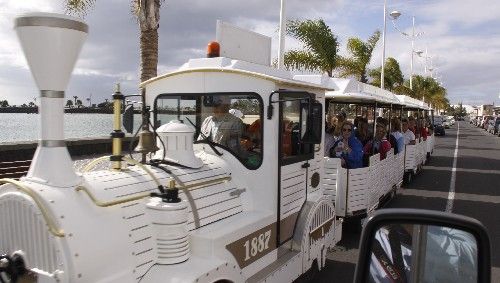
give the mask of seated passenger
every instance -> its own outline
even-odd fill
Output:
[[[230,97],[215,97],[213,112],[213,115],[206,118],[201,125],[201,132],[197,140],[202,140],[206,138],[213,142],[226,147],[238,156],[243,154],[240,144],[240,139],[243,132],[243,123],[240,119],[229,113],[230,101]]]
[[[342,134],[341,130],[341,126],[344,121],[346,121],[347,114],[343,111],[342,111],[336,114],[336,122],[334,125],[335,129],[334,127],[333,135],[335,139],[336,140],[341,138]]]
[[[369,129],[368,120],[365,118],[360,118],[358,121],[358,126],[356,130],[355,131],[355,135],[362,144],[364,146],[371,138],[371,134],[370,136]]]
[[[387,153],[391,148],[391,143],[387,140],[386,136],[387,130],[386,131],[387,123],[386,119],[382,119],[384,118],[378,120],[376,127],[375,137],[365,145],[363,150],[365,155],[370,156],[375,154],[380,153],[380,160],[385,159]]]
[[[348,121],[344,121],[341,126],[342,131],[342,135],[341,139],[337,140],[334,144],[330,151],[330,157],[337,157],[341,159],[341,164],[343,168],[353,169],[362,167],[362,162],[363,154],[362,145],[360,141],[352,134],[353,127],[352,123]]]
[[[403,135],[400,130],[401,130],[401,126],[400,121],[398,118],[393,118],[391,124],[391,130],[390,139],[391,145],[394,149],[394,154],[397,154],[404,151],[404,139]]]
[[[260,119],[257,119],[251,124],[247,127],[246,131],[250,141],[251,141],[252,149],[255,149],[255,147],[259,147],[261,143],[261,127],[262,127]]]
[[[427,128],[425,122],[423,118],[420,118],[419,121],[420,132],[420,136],[422,137],[424,141],[426,140],[428,135],[427,132]]]
[[[328,113],[327,116],[325,126],[325,135],[324,156],[329,156],[330,151],[332,147],[336,140],[333,134],[335,130],[335,126],[336,120],[332,119]]]
[[[403,118],[402,121],[402,131],[404,139],[404,144],[406,145],[411,144],[409,145],[413,145],[416,143],[415,140],[415,136],[413,132],[409,129],[409,121],[407,118]]]

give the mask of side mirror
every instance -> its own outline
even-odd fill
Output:
[[[468,217],[435,211],[411,209],[383,209],[378,211],[368,221],[362,233],[358,262],[355,275],[355,282],[479,282],[490,282],[491,271],[490,260],[490,244],[489,237],[485,228],[479,221]]]
[[[123,125],[127,133],[133,133],[134,121],[134,109],[132,104],[129,104],[125,109],[123,115]]]
[[[305,103],[301,105],[302,119],[304,119],[301,126],[301,142],[307,144],[320,144],[321,142],[323,130],[323,107],[321,103],[314,102],[311,106],[309,112],[309,104]]]

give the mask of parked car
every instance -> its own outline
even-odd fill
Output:
[[[482,123],[484,117],[482,116],[478,116],[477,120],[475,124],[477,127],[481,127]]]
[[[488,121],[492,119],[494,117],[485,115],[483,118],[481,125],[481,129],[482,128],[485,130],[487,130],[488,126]]]
[[[445,129],[446,129],[450,128],[451,124],[449,120],[447,118],[443,118],[443,123],[442,123]]]
[[[434,122],[433,124],[434,128],[434,132],[436,136],[438,134],[444,136],[445,134],[445,129],[443,123],[444,120],[443,117],[439,116],[435,116],[437,117],[434,117]]]
[[[489,120],[488,125],[487,131],[490,133],[494,134],[498,134],[499,133],[500,121],[500,116],[498,117],[494,117],[494,118]]]
[[[447,116],[447,120],[450,122],[450,126],[454,126],[455,122],[454,116]]]
[[[477,119],[477,116],[469,116],[469,120],[470,124],[474,124],[476,119]]]

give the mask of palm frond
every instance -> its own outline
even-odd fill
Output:
[[[320,20],[306,20],[304,21],[292,20],[287,23],[287,34],[297,39],[303,43],[307,51],[315,55],[316,59],[323,65],[323,69],[328,69],[333,70],[336,66],[336,60],[338,49],[338,41],[337,39],[329,27],[325,24],[323,20],[319,19]]]
[[[301,50],[292,50],[285,53],[284,58],[284,64],[287,69],[296,70],[319,71],[327,71],[322,68],[321,64],[321,60],[318,59],[317,56],[310,52]]]
[[[93,8],[95,4],[95,0],[64,0],[64,6],[66,10],[66,13],[72,15],[77,16],[81,18],[84,18],[91,9],[93,9]]]

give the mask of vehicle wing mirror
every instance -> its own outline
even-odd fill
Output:
[[[363,230],[360,245],[359,255],[354,282],[478,282],[490,282],[491,271],[490,260],[490,244],[489,237],[485,228],[479,221],[468,217],[435,211],[411,209],[383,209],[378,211],[367,222]]]
[[[301,105],[302,109],[302,119],[304,119],[301,126],[301,142],[308,144],[320,144],[321,142],[323,130],[323,107],[321,103],[316,102],[312,103],[309,112],[309,105],[305,103]]]
[[[123,115],[123,125],[127,133],[133,133],[134,121],[134,109],[132,104],[129,104],[125,109]]]

